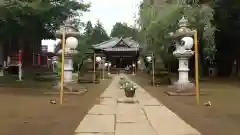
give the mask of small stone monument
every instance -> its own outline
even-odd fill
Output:
[[[189,59],[190,58],[193,56],[194,52],[192,49],[194,41],[192,37],[194,33],[192,32],[195,32],[188,28],[187,29],[188,24],[188,20],[183,17],[182,18],[179,22],[179,28],[175,33],[171,33],[170,36],[174,38],[176,41],[175,43],[176,47],[175,52],[174,50],[173,54],[179,61],[179,66],[178,70],[179,72],[178,81],[173,84],[174,89],[178,90],[176,91],[179,92],[185,92],[188,90],[193,90],[194,86],[194,84],[189,81],[188,75],[189,69],[188,65]]]

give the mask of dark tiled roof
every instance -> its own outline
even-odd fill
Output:
[[[106,41],[103,42],[92,46],[94,47],[92,48],[98,49],[102,49],[111,48],[115,46],[115,45],[121,41],[121,38],[111,38],[110,40]]]
[[[119,38],[113,37],[115,38],[111,38],[110,40],[97,44],[92,46],[95,50],[96,49],[107,51],[137,51],[141,48],[140,47],[139,43],[138,43],[130,38],[131,37],[123,38]],[[119,45],[117,44],[121,42],[122,41],[128,46],[124,47],[114,47],[117,45]]]
[[[108,48],[104,49],[104,51],[138,51],[140,49],[136,48]]]

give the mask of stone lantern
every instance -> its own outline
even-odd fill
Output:
[[[183,16],[181,20],[179,20],[179,29],[174,33],[172,32],[168,34],[173,38],[174,38],[176,47],[175,52],[174,50],[173,54],[179,61],[179,69],[178,67],[179,76],[178,81],[174,83],[174,88],[178,90],[178,92],[180,92],[189,89],[187,90],[195,88],[193,87],[195,86],[191,83],[190,82],[188,77],[189,67],[188,68],[189,58],[191,58],[193,56],[194,52],[192,49],[194,41],[192,37],[194,35],[194,31],[188,28],[189,24],[188,25],[188,20],[184,17]]]
[[[74,28],[70,19],[68,19],[64,22],[64,26],[61,27],[60,30],[56,31],[56,37],[60,39],[61,39],[61,46],[63,37],[65,37],[65,48],[62,48],[62,45],[61,48],[61,49],[65,49],[64,70],[64,83],[69,83],[73,81],[72,77],[73,67],[73,62],[72,57],[73,59],[73,54],[75,54],[76,53],[75,48],[77,47],[78,43],[79,42],[77,38],[80,36],[80,32],[76,29]]]

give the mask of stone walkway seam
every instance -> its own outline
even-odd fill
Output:
[[[74,135],[202,135],[197,130],[193,128],[185,122],[174,113],[166,107],[155,98],[148,94],[144,89],[134,82],[126,75],[119,75],[113,77],[113,81],[105,90],[100,97],[100,103],[93,106],[86,115],[77,128]],[[124,90],[120,89],[119,84],[120,76],[124,76],[128,80],[133,82],[137,87],[136,94],[134,98],[135,104],[124,103],[119,101],[129,100],[125,96]]]

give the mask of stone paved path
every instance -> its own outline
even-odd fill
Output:
[[[202,135],[198,131],[186,123],[174,113],[150,95],[142,88],[137,84],[138,88],[134,100],[137,102],[133,104],[121,102],[126,100],[123,90],[119,89],[119,83],[120,76],[115,76],[113,81],[100,97],[100,104],[93,106],[77,128],[74,135]],[[124,77],[130,80],[127,76]]]

